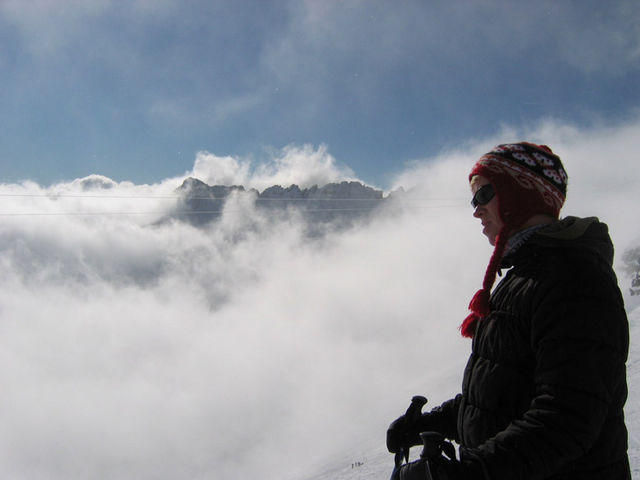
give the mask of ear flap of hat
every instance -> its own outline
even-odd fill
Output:
[[[490,313],[490,293],[495,280],[500,263],[502,259],[511,229],[510,231],[505,225],[497,235],[494,250],[484,276],[482,288],[476,292],[469,305],[470,314],[465,319],[460,327],[461,333],[464,337],[472,338],[475,334],[478,322],[480,321]]]

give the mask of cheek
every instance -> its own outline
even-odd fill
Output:
[[[492,206],[492,208],[488,209],[492,220],[497,227],[501,227],[503,223],[497,207],[498,206]]]
[[[498,202],[494,200],[490,204],[488,209],[491,214],[496,220],[500,220],[500,216],[498,206]]]

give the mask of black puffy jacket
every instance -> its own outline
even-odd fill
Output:
[[[594,218],[580,219],[570,217],[538,230],[526,243],[504,259],[503,268],[511,267],[491,295],[491,314],[480,322],[473,340],[472,351],[464,374],[462,393],[434,411],[446,435],[460,443],[462,456],[479,460],[484,464],[487,477],[493,480],[542,479],[618,480],[630,478],[623,407],[627,397],[626,368],[629,340],[629,329],[623,302],[612,267],[613,249],[606,225]]]

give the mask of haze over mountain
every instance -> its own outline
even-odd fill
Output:
[[[335,183],[301,189],[298,185],[293,184],[285,188],[279,185],[268,187],[261,192],[255,189],[246,189],[241,185],[217,185],[211,186],[190,176],[175,191],[182,197],[175,217],[196,225],[204,225],[216,220],[222,215],[226,203],[230,197],[239,196],[255,204],[256,208],[267,211],[272,215],[290,215],[295,211],[305,223],[311,234],[318,234],[322,228],[346,228],[354,225],[355,221],[370,219],[377,209],[388,203],[390,196],[383,197],[383,192],[356,181]],[[404,191],[400,190],[395,193],[395,198]]]

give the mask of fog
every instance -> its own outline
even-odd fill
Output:
[[[0,280],[0,376],[4,390],[0,400],[0,470],[5,478],[46,479],[305,478],[330,462],[382,447],[388,422],[403,412],[412,394],[425,394],[435,406],[457,392],[470,344],[458,331],[471,295],[478,289],[491,251],[470,208],[467,175],[476,158],[497,143],[527,139],[548,144],[563,160],[569,175],[568,199],[562,215],[597,216],[609,224],[619,260],[624,249],[640,243],[637,209],[640,192],[635,150],[640,124],[637,119],[619,125],[583,130],[550,120],[521,131],[506,127],[497,137],[472,140],[454,150],[400,166],[385,191],[403,186],[410,194],[380,210],[372,221],[309,238],[299,215],[275,216],[256,208],[251,195],[232,196],[219,221],[201,229],[171,219],[180,204],[173,190],[189,175],[210,183],[237,184],[262,189],[273,184],[309,186],[358,177],[329,154],[330,147],[290,146],[276,153],[266,165],[204,151],[196,156],[193,170],[153,185],[136,185],[95,176],[46,187],[29,181],[0,185],[0,262],[3,274]],[[629,281],[619,269],[620,283],[626,293]],[[625,293],[629,311],[637,306]]]

